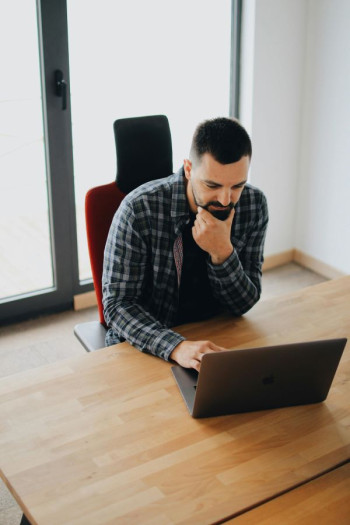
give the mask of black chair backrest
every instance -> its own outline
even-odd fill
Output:
[[[162,115],[156,115],[154,116],[149,116],[119,119],[114,122],[114,129],[116,149],[117,165],[116,182],[121,191],[126,194],[135,188],[148,181],[165,177],[173,173],[172,148],[171,134],[168,120],[166,116]]]

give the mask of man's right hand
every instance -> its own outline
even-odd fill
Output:
[[[177,362],[180,365],[185,368],[193,368],[199,371],[202,358],[204,354],[209,353],[225,350],[225,348],[216,345],[210,341],[190,341],[186,340],[178,344],[175,348],[170,355],[170,359]]]

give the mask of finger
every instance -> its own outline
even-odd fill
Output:
[[[209,222],[208,218],[201,213],[198,213],[196,216],[195,223],[193,224],[197,224],[196,223],[201,226],[202,226],[208,223]]]
[[[200,232],[200,229],[198,225],[194,225],[192,228],[192,234],[194,239],[196,239],[198,236]]]
[[[227,221],[232,224],[235,213],[235,208],[232,208],[232,209],[228,217]]]
[[[196,218],[199,218],[206,222],[211,220],[212,216],[210,212],[203,208],[199,206],[198,207],[198,212]]]
[[[208,213],[206,209],[199,205],[198,204],[197,209],[198,214],[205,215],[207,213]]]
[[[196,218],[196,220],[193,226],[192,231],[193,237],[198,236],[204,231],[207,226],[206,223],[202,222],[199,222]]]
[[[222,347],[217,345],[212,342],[209,342],[209,344],[210,348],[214,351],[219,351],[226,350],[226,348]]]
[[[190,367],[193,368],[199,372],[200,368],[200,362],[195,359],[192,359],[190,362]]]
[[[201,361],[202,361],[203,356],[206,354],[211,353],[215,353],[215,350],[214,349],[206,348],[205,350],[201,351],[198,355],[198,360]]]
[[[194,223],[194,227],[198,228],[199,229],[205,225],[205,223],[203,219],[197,218],[196,218]]]

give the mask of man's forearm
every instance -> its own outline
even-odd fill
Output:
[[[252,308],[260,298],[261,288],[260,282],[261,276],[258,263],[253,272],[246,272],[243,267],[236,252],[234,250],[227,260],[221,265],[217,265],[209,264],[209,276],[214,296],[218,299],[220,303],[236,316],[242,315]]]
[[[141,351],[150,353],[163,359],[168,360],[171,353],[177,345],[183,341],[184,337],[165,326],[154,318],[151,314],[145,311],[140,305],[123,301],[116,302],[113,298],[104,300],[105,309],[104,313],[107,324],[111,328],[117,333],[118,337],[122,338]]]

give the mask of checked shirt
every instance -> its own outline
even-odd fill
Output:
[[[124,198],[113,219],[105,247],[103,276],[102,280],[103,292],[104,316],[109,329],[106,336],[107,346],[126,340],[138,349],[168,360],[172,351],[185,338],[171,329],[176,323],[183,256],[182,231],[189,220],[189,206],[187,200],[184,173],[182,167],[178,172],[166,178],[146,183],[131,192]],[[231,238],[234,250],[230,257],[221,265],[212,265],[208,255],[207,270],[213,294],[222,307],[238,317],[248,311],[259,299],[261,291],[261,272],[263,260],[263,250],[268,218],[267,202],[263,193],[247,183],[236,207],[231,233]]]

